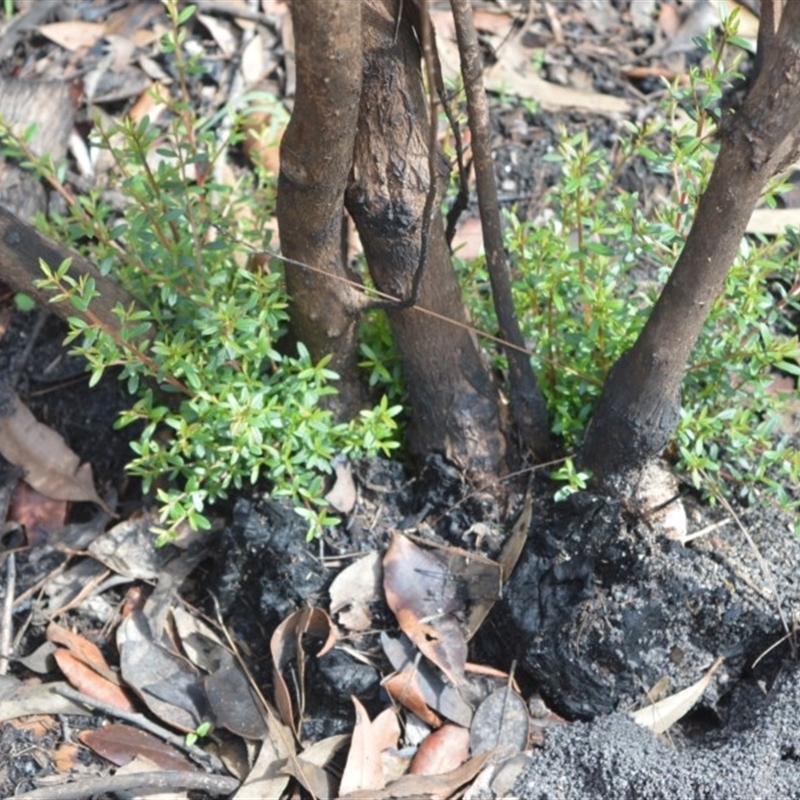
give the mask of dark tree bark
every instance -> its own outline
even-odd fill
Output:
[[[352,161],[361,86],[361,3],[350,0],[304,0],[291,4],[297,67],[297,84],[294,110],[281,144],[277,212],[282,254],[300,264],[285,263],[292,337],[304,343],[315,361],[331,354],[330,368],[339,373],[338,412],[344,417],[354,415],[366,400],[358,378],[356,339],[359,308],[363,305],[361,292],[347,282],[355,278],[347,268],[343,233],[344,193]]]
[[[363,82],[352,176],[346,197],[347,207],[357,226],[376,288],[395,297],[409,298],[420,258],[422,220],[429,186],[428,111],[422,88],[419,44],[400,0],[363,0]],[[437,450],[462,466],[478,473],[496,473],[501,469],[506,443],[500,429],[497,393],[482,358],[474,334],[466,327],[467,317],[448,250],[441,214],[437,210],[430,226],[427,256],[415,307],[387,312],[403,359],[413,416],[409,437],[410,450],[418,456]],[[419,307],[437,312],[438,317],[420,312]]]
[[[763,55],[763,64],[738,113],[723,123],[721,148],[707,188],[701,198],[689,236],[675,268],[634,346],[610,370],[596,413],[587,432],[582,455],[584,462],[602,481],[612,483],[659,453],[674,431],[678,421],[681,381],[687,360],[740,245],[748,221],[769,179],[796,160],[800,151],[800,1],[787,3],[775,35],[769,37],[772,46]]]
[[[124,309],[137,306],[137,301],[118,284],[108,277],[102,275],[91,262],[65,247],[48,239],[31,226],[0,206],[0,279],[13,290],[30,294],[41,306],[51,310],[62,318],[79,317],[88,323],[94,324],[99,321],[106,330],[114,334],[120,334],[120,320],[112,311],[119,303]],[[42,260],[54,270],[69,257],[72,261],[68,275],[77,281],[84,277],[91,277],[100,293],[91,303],[90,312],[77,310],[69,301],[53,302],[54,295],[51,291],[37,288],[34,282],[44,276],[38,263]]]

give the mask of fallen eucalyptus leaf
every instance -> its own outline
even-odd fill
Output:
[[[714,674],[725,659],[720,656],[702,678],[687,688],[633,713],[632,717],[637,724],[649,728],[656,733],[663,733],[693,708],[707,688]]]

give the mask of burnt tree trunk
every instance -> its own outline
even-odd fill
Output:
[[[348,271],[343,233],[344,192],[352,161],[361,86],[361,3],[350,0],[305,0],[291,4],[296,49],[297,83],[294,111],[281,143],[277,211],[282,253],[290,261],[285,264],[292,338],[304,342],[315,362],[330,354],[330,367],[340,375],[338,401],[340,416],[353,416],[366,401],[358,379],[356,338],[359,309],[363,303],[361,293],[348,282],[355,277]]]
[[[664,447],[678,423],[681,384],[685,365],[711,306],[722,287],[729,268],[736,255],[749,219],[769,179],[796,160],[800,151],[800,1],[787,4],[758,74],[738,113],[722,125],[720,150],[707,188],[701,198],[687,242],[668,281],[638,339],[611,369],[584,443],[583,462],[603,481],[611,483],[644,464]]]
[[[420,46],[400,0],[363,0],[363,79],[352,175],[345,201],[358,229],[376,288],[395,297],[409,298],[420,257],[422,223],[430,180],[441,181],[442,175],[430,176],[428,143],[429,115],[422,87]],[[506,443],[500,429],[497,394],[473,333],[466,327],[467,317],[446,241],[443,222],[438,206],[429,228],[428,249],[415,307],[387,312],[402,357],[413,414],[409,438],[411,452],[418,456],[433,451],[441,452],[460,465],[478,473],[497,473],[503,461]],[[421,312],[419,307],[437,312],[437,317]]]

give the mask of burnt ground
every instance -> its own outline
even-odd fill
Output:
[[[533,474],[533,519],[524,553],[498,604],[470,647],[472,660],[515,671],[525,698],[535,693],[571,724],[548,724],[543,743],[529,750],[505,785],[507,793],[526,798],[585,800],[592,798],[800,798],[800,731],[796,722],[800,691],[795,640],[786,638],[784,624],[796,628],[800,601],[800,543],[790,535],[790,520],[769,508],[736,508],[738,520],[721,508],[709,508],[688,486],[679,487],[688,511],[690,532],[707,532],[685,546],[666,537],[655,524],[608,498],[582,493],[556,505],[546,476]],[[269,634],[288,613],[307,604],[324,605],[331,578],[352,552],[387,547],[393,530],[415,531],[495,556],[521,505],[526,482],[475,495],[444,462],[434,458],[420,474],[401,464],[377,461],[355,468],[359,501],[346,526],[331,531],[322,543],[305,544],[300,525],[263,490],[242,495],[220,510],[218,540],[182,589],[185,597],[210,611],[208,589],[217,597],[227,623],[252,656],[251,666],[262,686],[270,686]],[[90,391],[80,362],[63,351],[64,324],[39,312],[19,313],[5,294],[2,307],[10,310],[0,353],[0,375],[9,378],[39,419],[60,432],[82,460],[91,462],[102,494],[115,490],[123,518],[147,502],[124,474],[128,434],[112,430],[114,415],[128,400],[111,374]],[[662,90],[654,78],[624,79],[627,63],[660,46],[670,70],[683,70],[697,55],[675,32],[669,37],[658,27],[662,3],[587,2],[553,4],[547,12],[536,4],[486,3],[486,9],[517,15],[519,38],[544,46],[543,76],[552,83],[628,99],[643,114]],[[540,158],[555,147],[559,126],[588,129],[597,146],[614,147],[620,116],[566,108],[526,109],[515,98],[492,96],[500,199],[534,219],[541,190],[555,179]],[[364,642],[378,666],[364,664],[337,648],[313,666],[305,732],[311,739],[352,729],[351,693],[360,696],[370,710],[381,708],[379,680],[385,668],[375,640]],[[0,795],[26,792],[59,771],[55,755],[69,740],[69,725],[80,730],[109,721],[103,715],[71,717],[41,733],[0,723]],[[670,732],[658,736],[632,722],[630,712],[648,703],[647,690],[668,678],[667,695],[693,684],[721,657],[725,658],[699,703]],[[20,551],[18,593],[41,580],[63,555]],[[71,775],[106,775],[109,765],[82,747]],[[41,643],[45,626],[39,619],[19,641],[17,655],[28,655]],[[77,607],[65,619],[78,630],[94,631],[100,626],[90,610]],[[33,33],[16,45],[12,62],[29,55],[44,45]],[[396,631],[396,621],[380,602],[373,615],[376,630]],[[658,194],[658,182],[644,172],[625,177],[641,183],[644,196]],[[95,511],[89,504],[76,504],[70,522],[85,522]],[[68,3],[78,17],[101,3]],[[33,674],[16,662],[10,673],[24,679]],[[15,471],[3,465],[4,487],[16,480]],[[487,31],[485,43],[490,51],[500,40]],[[27,610],[17,610],[14,623],[22,627]],[[492,531],[495,536],[475,536],[476,525]],[[674,6],[679,18],[691,9],[687,3]],[[113,662],[113,638],[105,642]]]

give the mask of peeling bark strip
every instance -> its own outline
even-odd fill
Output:
[[[282,251],[286,257],[329,272],[333,279],[296,265],[285,263],[286,284],[290,296],[291,334],[305,344],[315,362],[331,354],[330,368],[340,374],[338,402],[341,416],[352,416],[363,406],[364,396],[358,379],[356,337],[359,308],[363,302],[359,292],[338,278],[355,279],[347,269],[343,229],[344,195],[353,152],[361,87],[361,31],[362,3],[349,0],[305,0],[290,3],[296,48],[297,80],[295,106],[280,148],[281,165],[278,185],[277,214]]]
[[[421,82],[419,45],[399,0],[363,0],[363,82],[352,174],[346,196],[346,205],[359,230],[372,277],[378,289],[397,297],[409,297],[419,258],[422,222],[429,186],[428,113]],[[501,468],[506,446],[500,428],[496,391],[483,362],[473,333],[410,309],[388,312],[404,365],[414,417],[409,435],[411,451],[417,456],[438,450],[459,464],[478,472],[496,472]],[[467,317],[449,255],[441,214],[437,209],[431,223],[428,255],[419,290],[418,305],[462,323]]]
[[[721,290],[745,232],[748,221],[769,179],[800,157],[800,2],[793,0],[785,5],[775,36],[759,36],[759,41],[771,40],[771,49],[763,54],[763,64],[738,113],[723,123],[721,147],[707,188],[699,202],[694,222],[677,264],[634,346],[620,358],[609,374],[595,415],[589,427],[583,450],[584,463],[597,474],[612,479],[638,467],[664,447],[677,425],[680,402],[680,387],[685,365],[711,306]],[[761,20],[773,26],[770,14]]]

